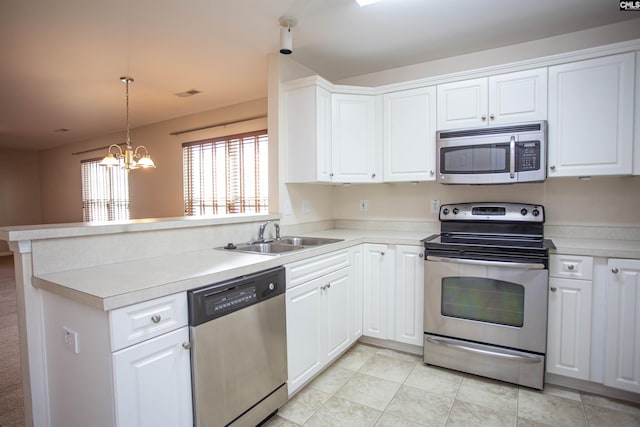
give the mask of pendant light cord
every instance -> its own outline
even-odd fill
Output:
[[[127,124],[126,132],[127,130],[126,141],[127,145],[131,145],[130,140],[129,119],[129,83],[133,80],[127,77],[128,78],[125,78],[126,88],[126,126]]]

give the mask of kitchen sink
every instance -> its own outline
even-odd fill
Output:
[[[275,255],[292,251],[343,241],[343,239],[320,238],[314,237],[300,237],[288,236],[278,240],[263,242],[252,242],[234,245],[230,244],[220,249],[239,252]]]
[[[245,252],[259,253],[264,254],[277,254],[298,249],[294,245],[275,243],[277,242],[270,242],[268,243],[240,244],[236,246],[236,251]]]
[[[285,237],[276,241],[279,243],[292,245],[297,246],[315,246],[333,243],[343,241],[343,239],[317,238],[318,237]]]

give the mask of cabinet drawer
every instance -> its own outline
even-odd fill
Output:
[[[590,280],[593,278],[593,258],[591,257],[564,255],[551,255],[550,257],[549,264],[550,276],[557,277]]]
[[[188,319],[186,293],[180,293],[113,310],[109,313],[110,321],[111,345],[113,351],[144,341],[187,325]]]
[[[309,259],[285,265],[286,273],[287,289],[289,289],[332,272],[350,265],[350,259],[348,250],[341,250]]]

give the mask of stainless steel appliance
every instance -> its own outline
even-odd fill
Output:
[[[548,252],[554,243],[543,238],[544,208],[538,205],[510,203],[463,203],[442,205],[440,209],[441,233],[424,239],[425,249],[424,362],[540,389],[544,381],[547,321],[548,275]]]
[[[215,284],[188,292],[190,332],[192,347],[192,376],[195,425],[208,427],[225,426],[255,426],[273,413],[288,400],[285,304],[285,268],[273,269]]]
[[[546,178],[547,164],[547,121],[471,129],[438,131],[436,141],[437,182],[445,184],[497,184],[542,181]]]

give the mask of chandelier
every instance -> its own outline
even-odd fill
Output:
[[[117,144],[110,145],[108,149],[108,153],[101,162],[100,165],[108,167],[118,166],[128,171],[133,169],[144,168],[154,168],[156,167],[148,152],[147,148],[142,145],[135,148],[131,145],[129,125],[129,84],[135,80],[130,77],[123,76],[119,79],[126,84],[126,146],[124,150]]]

